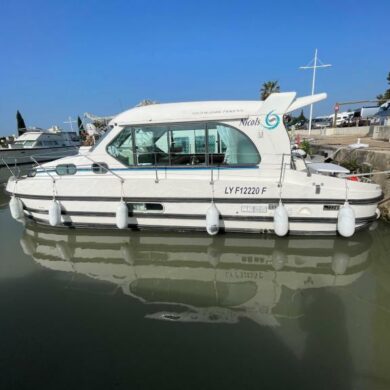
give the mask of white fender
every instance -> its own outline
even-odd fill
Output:
[[[65,261],[71,261],[74,255],[74,252],[66,242],[57,242],[56,244],[56,248],[58,252],[60,258]]]
[[[289,229],[288,213],[286,208],[282,203],[280,200],[278,207],[275,209],[274,218],[274,230],[276,235],[281,236],[285,236],[287,233]]]
[[[116,212],[116,226],[120,229],[124,229],[128,227],[128,211],[127,204],[122,200],[121,200],[117,207]]]
[[[351,206],[349,205],[348,201],[346,201],[343,206],[339,209],[337,221],[337,229],[340,235],[344,237],[350,237],[354,234],[355,230],[355,213]]]
[[[61,224],[61,207],[59,203],[59,202],[54,199],[53,199],[50,204],[48,212],[49,220],[49,224],[52,226],[57,226]]]
[[[125,244],[121,246],[121,250],[122,256],[126,263],[130,265],[134,265],[135,263],[134,255],[133,254],[133,250],[131,250],[130,245],[131,244]]]
[[[336,252],[333,257],[331,266],[332,270],[335,275],[344,275],[347,270],[350,258],[350,256],[346,253],[340,252]]]
[[[9,206],[12,217],[16,220],[19,220],[24,218],[23,205],[22,201],[17,197],[14,195],[13,195],[9,203]]]
[[[214,267],[218,267],[217,266],[219,263],[221,254],[220,253],[216,248],[216,247],[212,245],[207,248],[207,255],[209,263]]]
[[[29,236],[25,234],[20,240],[20,244],[24,253],[29,256],[32,257],[36,250],[36,244],[34,240]]]
[[[287,257],[285,253],[286,252],[280,251],[282,250],[275,249],[272,254],[272,265],[275,271],[278,271],[282,269],[287,262]]]
[[[219,231],[219,212],[214,203],[212,203],[208,209],[206,215],[206,229],[208,234],[211,235],[216,235]]]

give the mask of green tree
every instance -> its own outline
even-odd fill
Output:
[[[377,95],[377,98],[379,102],[379,104],[383,104],[384,103],[388,100],[390,100],[390,89],[388,89],[382,94]],[[389,72],[387,77],[387,81],[390,86],[390,72]]]
[[[260,93],[260,98],[261,100],[265,100],[273,93],[281,92],[280,91],[280,87],[278,83],[278,81],[266,81],[268,82],[264,82],[261,88]]]
[[[303,109],[302,109],[300,114],[297,119],[298,122],[306,123],[308,121],[304,114]]]
[[[295,125],[299,123],[299,124],[303,124],[307,122],[308,121],[304,114],[303,110],[302,108],[300,115],[296,117],[292,117],[290,123],[289,121],[289,125]]]

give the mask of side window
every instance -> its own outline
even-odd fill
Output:
[[[107,152],[112,156],[124,164],[128,166],[130,165],[134,165],[134,158],[132,136],[132,129],[129,127],[123,129],[115,139],[109,144],[107,148]]]
[[[75,165],[73,164],[62,164],[56,166],[56,173],[61,176],[64,175],[74,175],[77,171],[77,169]]]
[[[197,124],[185,125],[170,126],[169,140],[170,148],[169,147],[171,165],[201,165],[205,164],[206,144],[206,132],[204,124]]]
[[[209,153],[208,157],[210,165],[237,165],[241,164],[248,165],[257,165],[260,161],[260,156],[255,146],[248,136],[236,129],[226,125],[211,123],[213,124],[208,124],[208,149]]]
[[[106,163],[102,163],[96,164],[98,163],[93,163],[92,166],[92,172],[96,174],[104,174],[108,172],[108,167]]]
[[[169,165],[168,140],[168,128],[164,126],[159,127],[144,127],[134,128],[134,132],[136,161],[137,165]]]
[[[257,149],[249,137],[237,129],[226,125],[215,123],[204,124],[198,123],[194,124],[187,124],[167,126],[145,126],[132,128],[127,126],[119,134],[107,147],[107,152],[128,167],[133,165],[144,166],[156,165],[160,166],[223,165],[257,165],[260,161],[260,156]],[[97,168],[93,169],[95,173],[103,173]]]

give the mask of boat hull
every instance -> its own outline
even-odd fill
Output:
[[[339,210],[346,200],[344,196],[345,191],[343,187],[332,191],[313,195],[313,185],[304,183],[306,175],[295,172],[291,179],[285,181],[283,192],[290,195],[278,197],[279,188],[272,179],[265,179],[260,180],[242,176],[220,178],[211,184],[206,176],[191,180],[162,178],[157,181],[149,177],[130,178],[125,181],[122,198],[120,182],[111,176],[97,179],[88,175],[70,178],[57,178],[55,185],[49,177],[30,178],[8,183],[8,191],[15,194],[22,200],[26,217],[41,224],[49,224],[48,210],[54,193],[61,206],[61,227],[84,228],[116,228],[116,212],[119,202],[123,199],[128,205],[127,229],[156,229],[172,231],[206,231],[206,213],[213,201],[220,215],[219,222],[220,231],[254,233],[274,233],[274,212],[280,201],[286,206],[289,217],[289,234],[304,235],[337,235],[337,219]],[[355,191],[348,200],[355,213],[357,230],[365,228],[377,219],[377,205],[382,197],[380,189],[373,185],[364,184],[363,188],[372,190],[364,193]],[[240,193],[242,188],[254,188],[251,194]],[[320,180],[327,181],[327,177],[318,175]],[[351,183],[350,186],[357,186],[364,183]],[[341,179],[329,178],[336,180],[339,185]],[[214,195],[209,191],[212,186]],[[147,209],[140,210],[139,205]],[[311,181],[319,179],[310,177]],[[330,190],[332,180],[328,185]],[[151,205],[151,209],[146,208]]]

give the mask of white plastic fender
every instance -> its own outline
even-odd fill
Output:
[[[282,250],[275,249],[272,254],[272,265],[275,271],[278,271],[282,269],[287,262],[287,257],[285,252],[281,251]]]
[[[335,275],[344,275],[347,270],[350,258],[349,254],[341,252],[336,252],[333,257],[332,262],[331,268]]]
[[[289,229],[288,213],[286,208],[282,203],[280,200],[278,207],[275,209],[274,218],[274,230],[276,235],[281,236],[281,237],[286,235]]]
[[[208,234],[211,235],[216,235],[219,231],[219,212],[214,203],[212,203],[208,209],[206,215],[206,229]]]
[[[14,195],[13,195],[9,203],[10,211],[12,216],[15,220],[19,220],[24,218],[23,205],[22,201],[17,197]]]
[[[355,230],[355,213],[351,206],[349,205],[348,201],[346,201],[343,206],[339,209],[337,221],[337,229],[340,235],[344,237],[350,237],[354,234]]]
[[[217,266],[219,263],[221,254],[220,253],[216,248],[216,247],[212,245],[208,247],[207,248],[207,255],[209,263],[214,267],[218,267]]]
[[[20,240],[20,244],[24,253],[29,256],[33,256],[34,252],[35,253],[37,245],[31,237],[25,234]]]
[[[116,226],[120,229],[124,229],[128,227],[128,211],[127,204],[122,200],[121,200],[117,207],[116,212]]]
[[[122,256],[126,263],[130,265],[134,265],[135,263],[134,254],[132,249],[130,245],[132,244],[125,244],[121,246],[121,250]]]
[[[49,218],[49,224],[52,226],[58,226],[60,223],[61,225],[61,207],[59,203],[59,202],[54,199],[53,199],[50,204],[48,212]]]
[[[74,256],[74,249],[73,251],[67,242],[57,242],[56,244],[56,248],[61,259],[65,261],[71,261]]]

